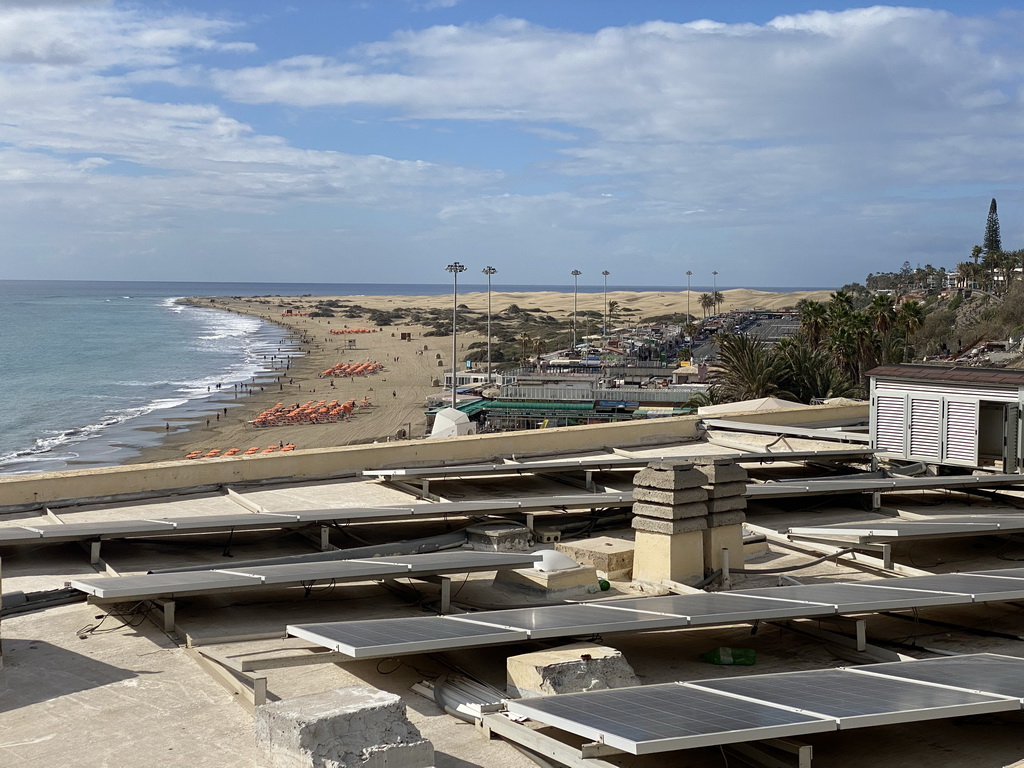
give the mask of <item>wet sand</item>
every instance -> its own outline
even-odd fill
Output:
[[[222,298],[195,300],[196,305],[243,313],[280,324],[299,340],[298,356],[272,361],[280,369],[257,378],[251,389],[238,392],[232,387],[213,393],[208,405],[194,418],[170,419],[158,429],[167,435],[159,446],[145,448],[131,463],[176,460],[191,452],[262,447],[293,443],[298,449],[330,447],[395,439],[401,430],[415,438],[424,435],[426,398],[442,391],[437,383],[451,363],[451,337],[423,337],[428,327],[405,324],[378,328],[365,318],[313,318],[301,315],[283,316],[285,302],[296,312],[304,312],[325,298],[330,298],[371,309],[413,308],[450,309],[451,296],[354,296],[349,297]],[[356,409],[349,421],[324,424],[307,424],[257,428],[249,424],[257,414],[279,403],[297,403],[368,398],[373,406]],[[687,311],[687,292],[608,292],[608,299],[623,308],[622,316],[634,319]],[[779,293],[737,289],[722,292],[725,298],[722,309],[780,309],[793,306],[802,298],[827,300],[830,291]],[[571,317],[574,294],[549,292],[507,293],[494,291],[490,299],[495,315],[514,303],[524,308],[541,307],[555,317]],[[337,363],[379,361],[385,368],[371,376],[348,378],[319,378],[318,374]],[[604,294],[577,294],[578,311],[604,311]],[[459,303],[478,311],[487,311],[487,293],[459,294]],[[473,342],[486,340],[482,335],[459,332],[459,347],[464,350]],[[334,335],[331,329],[374,327],[375,333]],[[689,312],[700,316],[699,293],[690,293]],[[401,340],[401,333],[410,333],[412,340]]]

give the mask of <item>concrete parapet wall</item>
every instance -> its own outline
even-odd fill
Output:
[[[292,453],[156,463],[22,475],[0,476],[0,512],[123,497],[154,497],[174,491],[191,491],[216,488],[223,485],[254,483],[279,479],[323,479],[357,473],[365,469],[438,464],[448,461],[482,460],[488,457],[540,455],[664,443],[696,438],[697,416],[678,417],[503,433],[436,440],[423,440],[321,449],[296,450]],[[730,419],[784,425],[867,416],[867,404],[851,406],[824,406],[730,415]]]

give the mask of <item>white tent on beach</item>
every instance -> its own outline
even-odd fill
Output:
[[[442,438],[472,434],[476,433],[476,424],[470,420],[466,414],[456,409],[449,407],[438,412],[435,416],[431,433],[427,439]]]

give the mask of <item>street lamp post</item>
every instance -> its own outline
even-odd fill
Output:
[[[482,271],[487,277],[487,375],[487,379],[489,386],[492,382],[492,375],[491,371],[492,359],[491,306],[491,276],[497,272],[496,268],[487,265]]]
[[[717,276],[717,271],[712,271],[713,279],[713,291],[712,296],[715,301],[716,311],[716,315],[718,312],[718,307]]]
[[[457,368],[456,364],[457,348],[457,284],[458,274],[465,271],[466,267],[457,260],[447,266],[445,270],[453,274],[453,311],[452,344],[452,360],[451,403],[452,408],[456,408],[456,386]]]
[[[688,341],[688,345],[690,356],[690,362],[692,363],[693,344],[692,331],[693,326],[692,319],[690,312],[690,280],[692,275],[692,271],[688,270],[686,271],[687,281],[687,325],[689,326]]]
[[[578,282],[578,278],[582,273],[579,269],[574,269],[571,273],[574,279],[574,300],[573,307],[572,330],[572,352],[575,354],[577,342],[577,304]]]
[[[602,336],[607,336],[608,316],[607,280],[610,273],[608,270],[603,270],[602,274],[604,278],[604,321],[602,331]]]

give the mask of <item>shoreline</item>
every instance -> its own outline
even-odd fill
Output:
[[[297,449],[333,447],[386,440],[404,432],[416,438],[424,435],[426,398],[441,391],[435,383],[451,365],[451,337],[423,337],[429,327],[415,325],[373,326],[368,318],[313,318],[303,315],[283,315],[285,307],[301,313],[321,301],[334,300],[375,311],[396,308],[451,309],[452,296],[358,296],[247,297],[206,297],[183,300],[191,305],[253,316],[281,327],[291,341],[291,355],[284,358],[287,368],[258,374],[249,393],[240,395],[232,388],[208,399],[195,415],[168,418],[163,429],[166,435],[159,445],[142,447],[139,455],[123,463],[132,464],[179,460],[191,452],[238,448],[241,454],[251,447],[294,444]],[[259,413],[280,403],[290,404],[368,398],[372,406],[355,408],[351,420],[322,424],[302,424],[257,428],[249,424]],[[492,313],[497,314],[513,304],[571,316],[574,300],[579,311],[604,311],[604,293],[491,292]],[[625,317],[641,318],[689,311],[698,315],[700,292],[652,292],[608,291],[608,302],[617,301]],[[755,309],[781,309],[793,306],[801,299],[827,300],[832,291],[767,292],[744,289],[723,290],[722,310]],[[319,374],[335,364],[377,361],[384,367],[371,375],[348,378],[319,378]],[[487,292],[459,294],[459,304],[481,312],[487,309]],[[459,330],[459,342],[462,349],[474,342],[487,341],[484,335]],[[375,329],[372,333],[330,334],[346,327]],[[159,426],[138,428],[159,433]],[[401,333],[412,333],[409,341],[401,340]]]

